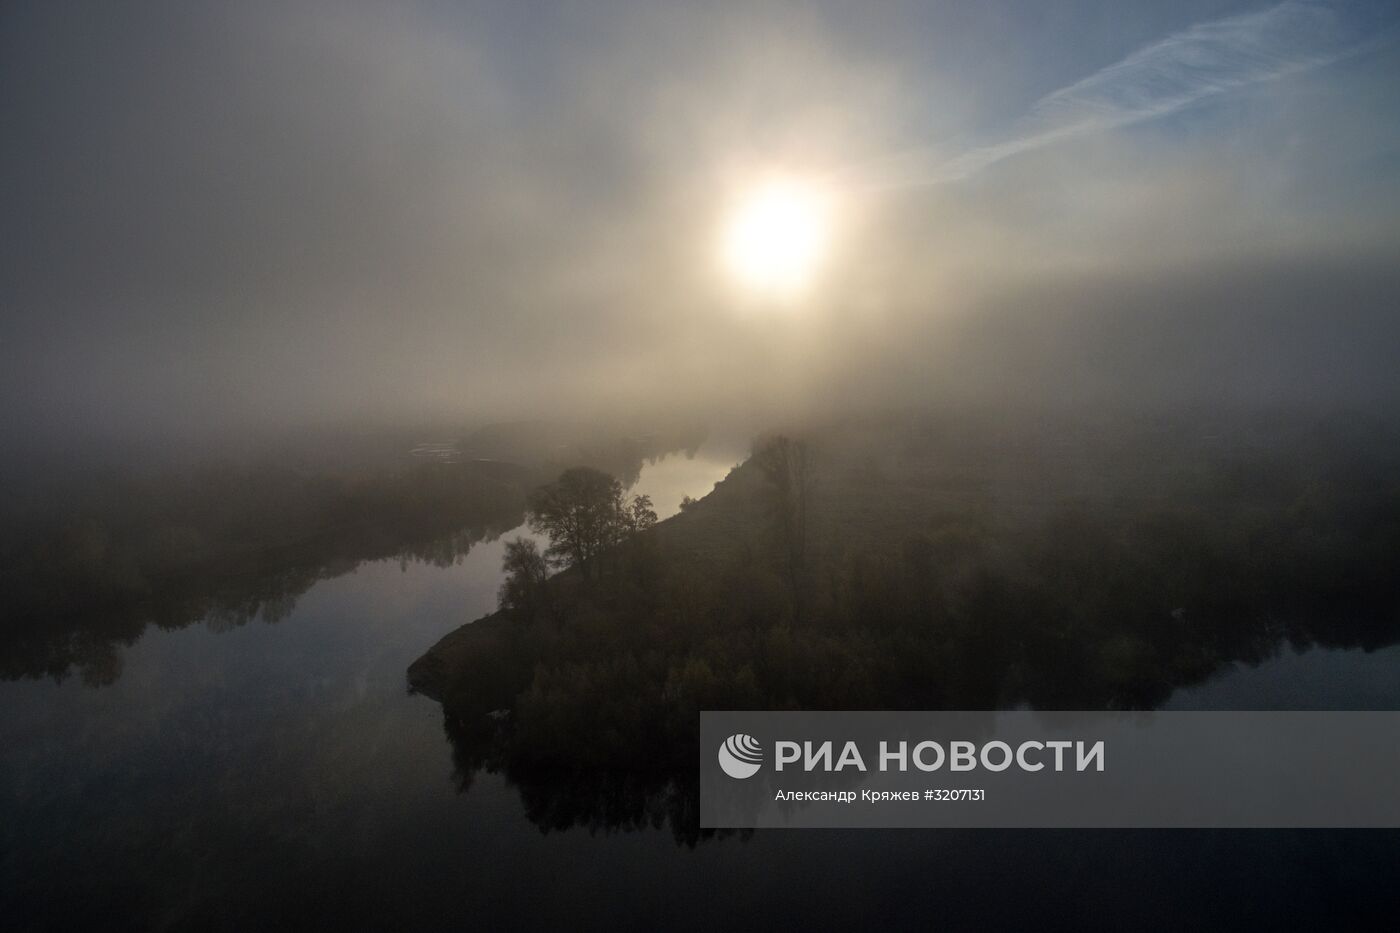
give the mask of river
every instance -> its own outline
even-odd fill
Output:
[[[494,608],[502,541],[480,544],[453,567],[378,561],[316,585],[276,624],[149,629],[125,650],[122,676],[105,688],[33,680],[0,683],[0,900],[10,929],[95,925],[111,929],[260,928],[284,925],[463,928],[727,929],[749,925],[858,926],[1036,924],[1088,928],[1213,925],[1229,918],[1265,923],[1322,924],[1362,896],[1389,892],[1398,851],[1392,833],[770,832],[681,846],[664,830],[543,832],[527,817],[518,792],[497,775],[481,773],[466,793],[459,792],[438,703],[405,692],[405,668],[443,633]],[[1178,692],[1172,706],[1394,708],[1400,704],[1400,648],[1379,651],[1285,651],[1259,667],[1231,669],[1211,683]],[[683,494],[701,496],[733,465],[733,455],[702,450],[692,459],[676,454],[645,466],[634,491],[651,494],[662,517],[674,513]]]

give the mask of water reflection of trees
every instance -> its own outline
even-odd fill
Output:
[[[1258,664],[1286,646],[1374,650],[1400,642],[1400,581],[1391,568],[1400,547],[1400,473],[1394,436],[1283,435],[1271,443],[1192,448],[1178,429],[1143,439],[1114,435],[1104,450],[1063,463],[1051,451],[1014,449],[995,462],[985,446],[928,444],[906,435],[816,437],[811,446],[807,557],[795,570],[772,499],[783,491],[751,464],[736,471],[706,499],[656,529],[652,547],[617,556],[601,579],[555,578],[549,612],[525,615],[517,606],[457,632],[410,670],[411,683],[443,702],[461,788],[481,769],[501,773],[519,790],[529,818],[543,829],[627,830],[665,823],[681,843],[699,841],[694,784],[696,725],[700,709],[996,709],[1024,704],[1043,709],[1147,709],[1235,664]]]
[[[291,613],[300,597],[318,582],[348,573],[365,561],[388,559],[451,566],[478,544],[522,523],[527,492],[557,474],[561,464],[588,463],[635,481],[643,463],[677,449],[693,450],[705,434],[694,424],[652,434],[631,434],[590,424],[538,423],[491,425],[463,438],[451,459],[362,474],[305,473],[278,467],[246,469],[211,467],[162,476],[100,476],[64,489],[64,503],[0,526],[0,678],[43,677],[62,679],[76,671],[86,684],[110,684],[121,675],[122,650],[139,639],[148,625],[177,630],[200,620],[219,632],[259,619],[276,623]]]
[[[62,517],[45,516],[7,534],[0,569],[5,619],[0,641],[0,678],[65,677],[75,670],[90,686],[112,683],[120,676],[122,649],[138,640],[148,624],[171,631],[199,621],[222,632],[258,619],[276,623],[291,613],[300,596],[321,580],[340,576],[368,560],[393,559],[449,565],[475,546],[523,520],[524,471],[499,465],[487,468],[469,464],[430,464],[399,473],[355,481],[281,473],[204,472],[157,484],[125,482],[119,492]]]
[[[698,787],[693,769],[643,769],[621,770],[584,769],[569,771],[509,764],[505,747],[507,726],[503,722],[477,717],[468,722],[446,713],[443,724],[452,749],[454,769],[453,779],[460,793],[469,793],[481,772],[498,773],[519,793],[527,819],[544,833],[580,829],[592,835],[645,830],[668,830],[678,845],[694,846],[702,840],[735,836],[746,839],[752,831],[700,829]]]

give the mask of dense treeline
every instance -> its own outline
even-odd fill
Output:
[[[507,605],[500,613],[450,636],[409,672],[416,685],[443,698],[460,766],[502,768],[535,797],[561,793],[577,808],[579,787],[616,787],[593,773],[646,774],[673,793],[692,770],[699,710],[720,708],[998,708],[1024,703],[1043,708],[1142,708],[1159,704],[1180,686],[1201,681],[1231,662],[1258,662],[1284,643],[1376,648],[1400,639],[1400,580],[1392,571],[1400,546],[1400,482],[1390,442],[1343,445],[1297,433],[1265,445],[1243,442],[1191,444],[1180,426],[1161,431],[1126,452],[1119,434],[1099,446],[1079,440],[1060,457],[1015,445],[1016,462],[1002,469],[995,443],[948,446],[947,431],[932,426],[925,437],[902,430],[817,433],[805,441],[769,439],[710,496],[616,550],[596,579],[568,570],[549,579],[549,600]],[[550,790],[563,772],[572,791]]]
[[[47,514],[7,528],[0,544],[1,676],[63,676],[75,665],[88,683],[110,682],[120,671],[118,645],[134,641],[149,622],[170,629],[203,619],[218,627],[236,626],[259,616],[274,621],[289,613],[299,596],[318,580],[344,572],[364,560],[398,556],[448,564],[477,541],[518,524],[523,514],[527,472],[504,464],[424,464],[362,476],[307,475],[287,470],[204,469],[162,477],[102,483],[59,515]]]
[[[213,466],[119,473],[109,468],[41,471],[6,489],[0,533],[0,677],[65,677],[76,668],[88,684],[111,683],[121,672],[121,647],[136,641],[149,623],[173,629],[199,621],[222,630],[259,618],[276,622],[291,612],[300,596],[318,581],[351,571],[362,561],[389,558],[451,564],[476,544],[523,522],[527,493],[559,470],[559,459],[599,466],[634,479],[645,459],[679,448],[693,449],[704,436],[703,429],[687,424],[666,432],[625,431],[616,426],[538,421],[488,425],[451,442],[431,445],[437,462],[413,461],[395,447],[399,434],[375,444],[345,437],[325,451],[327,437],[310,437],[315,458],[291,449],[262,466]],[[354,456],[336,459],[348,443]]]

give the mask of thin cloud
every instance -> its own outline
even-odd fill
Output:
[[[1358,50],[1362,44],[1359,25],[1346,21],[1332,5],[1291,0],[1261,11],[1198,24],[1146,46],[1118,62],[1040,99],[1005,140],[972,148],[960,155],[939,158],[925,151],[894,159],[894,177],[880,180],[880,187],[930,185],[962,180],[1006,158],[1072,138],[1108,131],[1171,114],[1215,95],[1324,66]]]

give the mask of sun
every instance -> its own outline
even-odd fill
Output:
[[[721,257],[726,270],[739,284],[761,296],[778,299],[793,299],[807,292],[827,253],[832,231],[832,200],[829,192],[817,182],[793,177],[774,177],[752,187],[735,200],[722,230]]]

